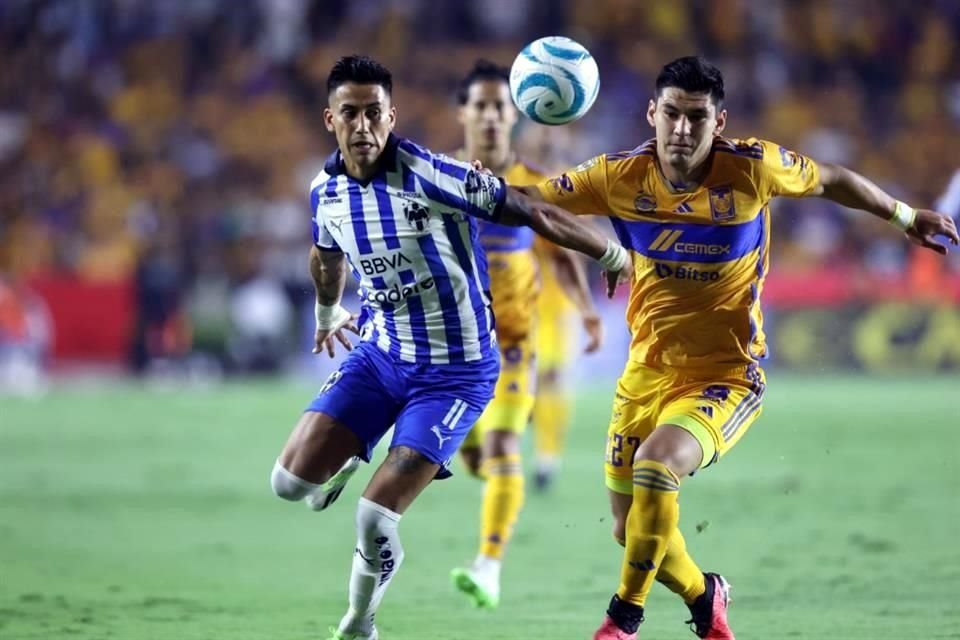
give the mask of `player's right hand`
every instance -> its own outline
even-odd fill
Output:
[[[346,332],[349,331],[359,336],[359,329],[356,324],[358,314],[350,314],[349,316],[332,328],[326,329],[317,329],[315,335],[315,346],[313,350],[313,354],[319,354],[325,350],[331,358],[335,356],[335,340],[340,342],[344,349],[350,351],[354,348]]]
[[[619,272],[613,272],[607,271],[603,272],[606,286],[606,292],[609,299],[613,298],[619,285],[631,282],[634,276],[634,266],[631,255],[631,259],[623,266]]]
[[[909,238],[915,243],[943,255],[947,255],[948,251],[946,244],[936,241],[936,236],[944,236],[954,245],[960,244],[960,237],[955,223],[951,217],[931,210],[917,209],[916,218],[912,227],[906,231]]]

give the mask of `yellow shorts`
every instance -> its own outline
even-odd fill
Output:
[[[507,430],[520,434],[524,432],[534,405],[535,378],[534,371],[535,354],[532,347],[535,339],[531,336],[516,340],[501,339],[499,343],[501,359],[501,369],[494,393],[494,397],[468,435],[462,444],[462,448],[477,447],[481,446],[485,432],[489,430]]]
[[[735,445],[761,413],[765,378],[763,371],[754,364],[722,373],[700,374],[655,368],[630,360],[618,382],[609,426],[605,455],[606,486],[616,492],[631,495],[634,456],[641,443],[660,425],[671,424],[686,429],[700,442],[703,452],[702,468],[714,463]]]

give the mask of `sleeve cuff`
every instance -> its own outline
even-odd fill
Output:
[[[490,215],[490,220],[495,223],[499,222],[502,216],[502,212],[506,201],[508,186],[502,177],[497,177],[500,183],[500,187],[494,200],[494,206]]]

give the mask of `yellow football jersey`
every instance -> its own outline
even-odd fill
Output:
[[[494,313],[498,335],[503,339],[520,339],[532,333],[535,316],[536,299],[540,287],[537,261],[533,253],[534,233],[531,228],[500,225],[479,221],[479,239],[487,257]],[[546,176],[518,161],[502,176],[508,184],[523,185],[542,181]]]
[[[597,156],[567,173],[537,185],[543,199],[579,214],[609,215],[621,243],[633,253],[636,280],[631,291],[626,314],[632,333],[631,360],[683,369],[716,371],[745,365],[767,356],[759,299],[769,260],[769,201],[779,195],[799,197],[809,194],[819,184],[819,168],[808,158],[770,142],[754,139],[741,140],[718,137],[713,144],[708,173],[699,187],[686,193],[673,190],[656,163],[656,142],[652,139],[631,151]]]
[[[540,309],[550,311],[552,316],[573,311],[575,306],[566,293],[558,278],[554,264],[554,256],[556,252],[561,250],[555,245],[541,236],[536,236],[534,243],[534,253],[537,258],[540,270],[541,280],[541,289],[539,303]]]

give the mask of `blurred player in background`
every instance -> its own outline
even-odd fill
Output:
[[[568,293],[570,286],[566,281],[571,275],[568,270],[557,268],[554,259],[555,246],[537,237],[533,243],[541,275],[541,290],[537,300],[537,314],[536,357],[537,377],[534,408],[532,414],[534,461],[534,488],[539,491],[549,490],[560,467],[576,394],[570,386],[578,350],[575,324],[581,315]],[[523,129],[518,137],[517,146],[536,158],[549,159],[551,166],[566,166],[566,161],[576,157],[577,142],[571,127],[530,126]]]
[[[537,257],[541,275],[541,290],[537,302],[538,325],[536,338],[537,368],[536,394],[532,416],[535,464],[534,487],[540,491],[546,491],[552,484],[560,465],[571,415],[573,391],[569,387],[570,369],[575,359],[577,334],[573,327],[573,316],[581,313],[569,292],[570,271],[558,267],[555,256],[560,249],[538,237],[534,243],[534,251]],[[583,322],[589,333],[589,323],[601,323],[598,316],[582,315]]]
[[[309,264],[316,291],[316,352],[327,351],[332,357],[337,342],[352,352],[326,382],[297,423],[274,466],[270,482],[276,495],[290,501],[304,500],[317,511],[335,502],[362,459],[369,462],[374,447],[392,425],[394,430],[389,452],[364,491],[356,512],[357,541],[349,585],[349,609],[332,633],[332,640],[376,640],[375,613],[404,556],[398,530],[400,516],[434,478],[449,475],[447,464],[493,395],[499,367],[485,258],[476,243],[476,219],[530,226],[557,243],[595,256],[611,275],[607,294],[612,294],[617,278],[630,276],[629,255],[621,247],[559,208],[530,199],[498,178],[394,136],[396,112],[392,104],[392,74],[380,64],[363,56],[348,56],[335,63],[327,79],[328,105],[323,115],[327,130],[335,134],[338,145],[311,186],[311,213],[314,235]],[[364,320],[356,327],[353,316],[340,305],[348,266],[360,284]],[[360,344],[353,350],[346,331],[363,332]]]
[[[30,396],[46,391],[45,361],[51,346],[53,329],[48,308],[43,300],[14,278],[8,277],[0,270],[0,398],[7,394]]]
[[[662,68],[646,115],[657,136],[631,151],[598,156],[528,192],[580,214],[607,211],[621,240],[634,254],[635,277],[627,312],[633,336],[629,361],[618,383],[608,435],[605,470],[615,523],[614,536],[625,546],[620,585],[593,640],[631,640],[635,638],[652,584],[656,579],[683,598],[691,612],[693,629],[700,638],[731,640],[734,636],[727,623],[728,584],[715,573],[703,573],[690,556],[678,527],[680,479],[716,462],[736,444],[759,415],[766,380],[758,362],[767,355],[759,299],[769,260],[769,202],[776,196],[803,197],[820,196],[890,221],[914,242],[944,255],[948,249],[935,238],[939,236],[958,244],[957,228],[949,217],[927,210],[916,210],[892,198],[869,180],[843,167],[815,161],[768,141],[725,139],[724,83],[720,71],[700,58],[686,56]]]
[[[454,568],[451,575],[456,587],[465,592],[478,607],[496,607],[499,602],[502,557],[524,501],[524,481],[520,449],[522,435],[530,418],[534,402],[536,333],[540,279],[532,229],[480,221],[478,239],[486,252],[501,361],[501,369],[494,397],[459,449],[470,472],[483,478],[485,485],[481,514],[480,547],[471,568]],[[544,175],[518,159],[511,146],[511,135],[519,116],[510,97],[508,69],[480,59],[462,81],[458,91],[459,119],[464,128],[464,147],[457,154],[462,161],[477,161],[510,184],[530,184],[545,179]],[[581,314],[589,337],[588,353],[600,348],[603,328],[593,304],[581,259],[543,240],[544,254]]]

